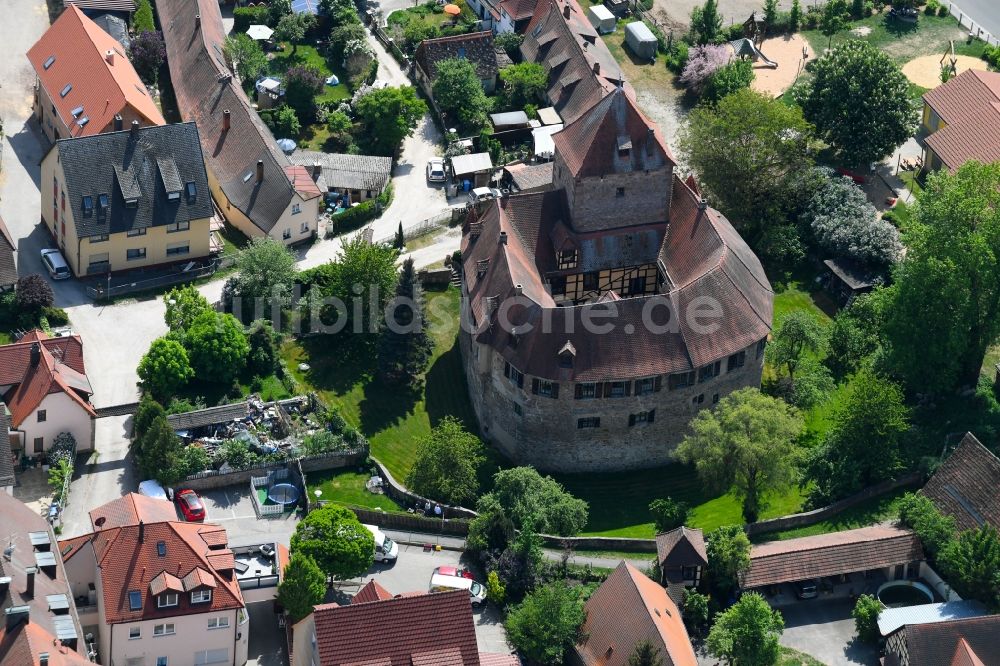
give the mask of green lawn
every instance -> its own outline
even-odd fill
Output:
[[[293,55],[291,44],[282,43],[284,50],[273,54],[268,63],[268,73],[282,78],[290,67],[301,64],[312,65],[321,71],[324,79],[334,73],[342,82],[337,86],[324,86],[323,92],[315,98],[318,103],[348,99],[353,94],[349,88],[347,75],[341,68],[330,63],[313,45],[299,45]]]
[[[218,233],[223,243],[223,255],[228,255],[235,254],[248,244],[249,240],[247,236],[230,224],[224,224]]]
[[[825,664],[808,655],[787,647],[782,646],[777,666],[826,666]]]
[[[396,502],[384,495],[374,494],[367,491],[365,485],[369,477],[367,473],[352,471],[334,470],[323,472],[315,472],[307,474],[308,490],[312,498],[316,489],[323,490],[320,499],[344,504],[359,506],[391,512],[402,512],[403,510]]]
[[[953,17],[932,17],[921,14],[917,23],[910,23],[887,18],[887,14],[877,14],[860,21],[851,22],[848,28],[833,37],[832,43],[833,47],[850,40],[863,40],[888,53],[897,63],[902,64],[916,57],[934,54],[943,55],[950,47],[950,39],[955,41],[956,53],[981,57],[983,48],[982,42],[966,45],[967,31],[960,27]],[[827,47],[829,39],[818,30],[807,30],[802,33],[817,54],[822,54]],[[851,31],[857,28],[868,28],[872,32],[862,37]]]
[[[753,541],[758,542],[788,539],[859,528],[894,518],[898,514],[897,501],[901,496],[911,491],[907,489],[899,489],[885,495],[868,500],[833,517],[810,526],[778,532],[767,533],[756,536]]]

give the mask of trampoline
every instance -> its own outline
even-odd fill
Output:
[[[287,483],[279,483],[271,487],[268,491],[267,496],[270,501],[276,504],[286,505],[291,505],[297,503],[299,498],[299,490],[294,485]]]

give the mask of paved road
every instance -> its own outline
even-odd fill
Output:
[[[1000,39],[1000,7],[998,7],[997,0],[961,0],[958,2],[954,2],[955,8],[967,15],[979,26],[981,26],[995,37]]]
[[[826,664],[871,666],[878,663],[878,656],[873,646],[858,641],[851,612],[853,605],[850,599],[812,599],[785,606],[780,609],[785,620],[785,629],[780,640],[781,644],[810,655]]]

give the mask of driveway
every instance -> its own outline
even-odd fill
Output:
[[[274,611],[274,605],[272,601],[264,601],[246,605],[250,620],[249,625],[248,666],[287,666],[288,662],[285,629],[278,627],[278,619]]]
[[[976,27],[981,27],[990,33],[994,37],[1000,39],[1000,14],[997,10],[996,0],[960,0],[956,3],[948,2],[954,5],[953,11],[957,14],[963,14],[976,23]]]
[[[686,30],[690,24],[691,13],[694,8],[704,5],[704,0],[654,0],[653,13],[658,20],[665,21],[669,29]],[[718,10],[723,19],[723,27],[736,23],[742,23],[750,16],[751,12],[756,12],[758,18],[763,18],[763,0],[718,0]],[[778,7],[780,11],[789,11],[793,0],[778,0]],[[804,11],[807,5],[817,4],[817,0],[806,0],[801,3]],[[993,0],[979,0],[985,4]]]
[[[877,651],[873,646],[856,641],[854,621],[850,614],[854,603],[849,599],[811,599],[785,606],[780,609],[785,621],[785,629],[781,639],[781,644],[812,656],[825,664],[835,665],[878,665]]]

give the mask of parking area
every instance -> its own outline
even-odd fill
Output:
[[[250,492],[249,483],[210,490],[198,491],[206,508],[206,521],[220,524],[227,529],[230,545],[238,546],[276,541],[288,545],[297,522],[296,513],[287,512],[278,516],[258,518]]]
[[[826,664],[861,665],[867,666],[879,663],[877,651],[873,646],[857,640],[854,623],[851,613],[854,603],[850,598],[836,598],[830,599],[816,598],[788,604],[779,608],[785,620],[785,629],[780,641],[782,645],[793,648],[811,656]]]

